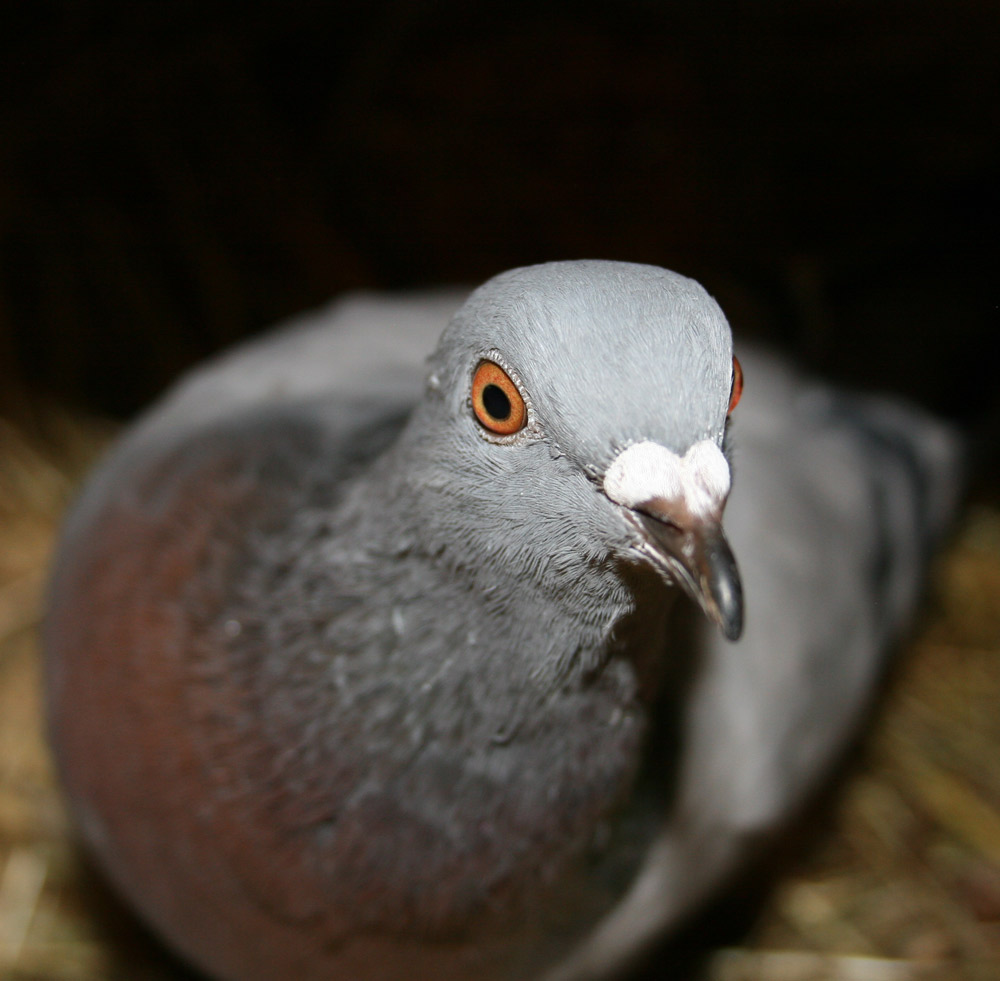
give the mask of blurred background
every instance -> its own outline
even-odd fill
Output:
[[[134,4],[43,1],[7,6],[0,42],[0,362],[5,392],[16,382],[99,411],[129,415],[191,361],[343,289],[478,281],[510,266],[558,258],[619,258],[667,265],[703,280],[729,310],[736,330],[762,332],[827,371],[900,387],[949,410],[973,412],[994,396],[1000,339],[996,277],[1000,247],[1000,9],[993,0],[888,3],[859,0],[568,3],[435,0]]]
[[[42,1],[4,5],[0,40],[0,978],[175,977],[109,902],[73,853],[40,734],[35,636],[45,565],[62,506],[109,434],[197,359],[347,288],[399,289],[479,281],[509,266],[560,258],[615,258],[663,264],[698,278],[718,297],[739,336],[763,339],[829,377],[900,392],[962,423],[986,450],[966,514],[932,582],[925,615],[857,770],[823,822],[833,824],[746,931],[722,937],[727,952],[708,969],[714,979],[1000,977],[1000,482],[995,471],[1000,359],[1000,5],[993,0],[756,0],[592,3],[430,0],[120,3]]]

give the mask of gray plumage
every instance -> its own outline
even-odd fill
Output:
[[[956,447],[948,431],[919,413],[886,401],[848,397],[804,380],[773,357],[741,350],[747,395],[728,421],[732,339],[722,311],[697,283],[653,266],[575,261],[508,271],[474,292],[436,342],[460,296],[350,297],[199,369],[131,429],[89,484],[65,527],[47,628],[49,705],[54,743],[80,828],[112,878],[171,945],[220,977],[604,978],[703,901],[804,800],[853,731],[883,666],[883,652],[913,611],[926,552],[956,504]],[[633,456],[708,496],[690,520],[712,543],[706,562],[657,558],[686,515],[641,492]],[[483,430],[470,407],[470,379],[483,358],[500,364],[527,399],[527,426],[501,439]],[[670,632],[669,607],[680,583],[725,630],[738,632],[739,582],[717,524],[731,463],[734,477],[724,524],[744,582],[745,632],[731,644],[708,622],[684,643]],[[701,469],[680,463],[695,445],[707,462]],[[655,562],[643,551],[655,525]]]

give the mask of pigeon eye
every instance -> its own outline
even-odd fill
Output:
[[[743,373],[740,363],[734,355],[733,360],[733,373],[730,397],[727,415],[732,413],[738,404],[741,398],[743,389]]]
[[[477,420],[487,431],[500,436],[509,436],[523,429],[527,421],[527,411],[524,400],[514,382],[500,366],[490,361],[482,361],[477,368],[472,382],[472,405]]]

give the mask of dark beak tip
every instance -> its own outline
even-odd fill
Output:
[[[742,635],[744,607],[742,585],[738,569],[731,553],[726,546],[724,550],[720,549],[710,567],[711,571],[705,589],[712,615],[726,639],[734,642]]]
[[[681,567],[687,574],[676,581],[698,605],[710,621],[714,622],[728,641],[736,641],[742,635],[744,606],[742,584],[737,564],[720,525],[713,521],[695,523],[685,529],[654,514],[639,510],[637,514],[648,539],[666,559]]]
[[[737,641],[742,635],[743,629],[742,614],[728,619],[721,619],[719,625],[724,636],[728,641],[733,642]]]

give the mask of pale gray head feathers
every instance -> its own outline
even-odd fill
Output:
[[[565,588],[582,603],[588,602],[584,569],[597,570],[610,557],[647,562],[652,548],[663,559],[656,568],[668,580],[678,582],[731,637],[739,633],[739,581],[719,525],[730,483],[729,465],[722,451],[733,375],[730,329],[718,305],[697,282],[661,268],[620,262],[578,261],[527,267],[501,274],[476,290],[453,318],[431,359],[429,390],[410,427],[410,436],[423,447],[422,480],[434,479],[449,501],[428,511],[448,513],[439,540],[475,543],[499,567],[546,590]],[[485,433],[473,417],[470,396],[473,375],[483,358],[498,362],[516,384],[528,406],[528,424],[519,434],[498,440]],[[609,590],[595,583],[595,595]]]
[[[479,358],[497,352],[523,385],[539,427],[554,446],[589,468],[607,469],[616,454],[629,445],[649,439],[682,456],[696,442],[707,439],[722,445],[731,377],[731,334],[721,309],[697,282],[670,271],[640,264],[592,260],[552,263],[512,270],[487,282],[472,294],[445,332],[431,363],[438,383],[461,401],[466,397],[467,382]]]

